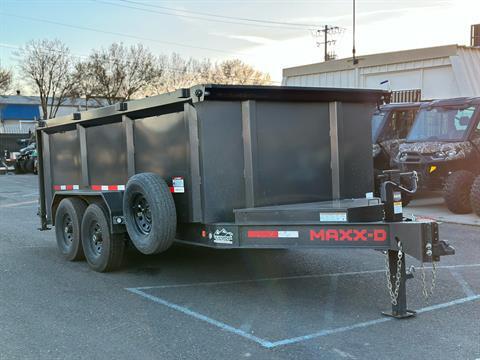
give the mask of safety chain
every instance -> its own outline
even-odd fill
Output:
[[[426,280],[426,276],[425,271],[424,264],[423,261],[421,267],[422,271],[421,278],[422,282],[423,290],[422,288],[424,298],[428,301],[429,299],[432,295],[436,285],[436,266],[435,262],[432,262],[432,278],[431,282],[430,289],[427,288]]]
[[[402,246],[401,241],[397,242],[399,249],[397,257],[397,266],[395,278],[395,288],[393,288],[391,280],[391,276],[389,263],[389,259],[388,250],[386,253],[385,261],[386,269],[387,285],[391,299],[391,303],[394,305],[397,305],[398,296],[400,285],[401,272],[402,266],[403,250]]]

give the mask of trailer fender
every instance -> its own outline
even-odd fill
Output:
[[[80,198],[88,204],[97,203],[103,204],[107,207],[109,215],[109,225],[112,233],[126,233],[125,220],[123,213],[123,191],[108,191],[100,192],[77,190],[75,191],[61,191],[54,194],[51,207],[52,213],[52,222],[54,226],[54,222],[56,211],[61,200],[65,198],[72,197]]]

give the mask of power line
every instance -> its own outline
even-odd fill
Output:
[[[285,22],[262,19],[229,16],[209,13],[182,9],[168,7],[137,2],[138,1],[126,0],[118,0],[118,1],[142,6],[147,7],[168,10],[172,11],[198,15],[232,20],[243,21],[263,24],[282,25],[288,26],[288,28],[296,27],[311,28],[311,27],[316,28],[320,26],[319,24],[312,24]],[[276,26],[277,29],[279,26]]]
[[[225,53],[231,55],[237,55],[244,56],[248,54],[235,52],[231,52],[219,49],[214,48],[204,47],[197,46],[184,44],[176,42],[165,41],[156,39],[143,37],[129,34],[116,32],[94,28],[82,26],[63,23],[55,21],[13,14],[2,12],[0,12],[0,15],[4,15],[12,17],[26,20],[39,22],[51,24],[75,29],[80,30],[119,36],[126,37],[138,40],[143,40],[148,41],[180,47],[197,49],[214,52],[221,53]]]
[[[242,22],[238,22],[216,19],[202,17],[198,16],[181,14],[176,13],[166,12],[156,10],[121,4],[100,0],[90,0],[99,3],[117,7],[119,6],[125,8],[137,10],[149,13],[153,13],[163,15],[195,19],[203,21],[213,22],[220,23],[229,24],[233,24],[247,26],[253,26],[266,28],[281,29],[288,29],[297,31],[306,29],[306,26],[304,29],[291,26],[292,27],[282,26],[278,26],[258,24],[254,24]],[[182,11],[180,10],[173,10],[176,11]],[[139,3],[131,2],[137,4]]]

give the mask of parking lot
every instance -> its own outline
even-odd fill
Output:
[[[9,176],[0,176],[0,359],[26,358],[37,359],[73,358],[162,359],[383,359],[479,359],[480,354],[480,230],[476,226],[447,223],[440,224],[441,237],[456,248],[456,255],[444,258],[437,268],[436,286],[432,299],[426,302],[422,295],[421,271],[415,259],[407,258],[407,265],[416,265],[416,277],[407,283],[410,308],[418,311],[418,317],[399,321],[380,315],[390,304],[386,286],[384,254],[378,252],[353,250],[287,250],[227,251],[178,246],[161,255],[146,257],[132,250],[128,251],[122,271],[102,274],[91,271],[84,262],[66,262],[58,255],[53,231],[38,232],[36,176]],[[428,286],[431,276],[431,267],[426,268]]]

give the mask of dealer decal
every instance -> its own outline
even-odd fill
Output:
[[[321,241],[353,241],[368,242],[366,241],[385,242],[387,239],[387,231],[384,229],[377,229],[355,228],[347,228],[345,229],[332,229],[310,230],[310,241],[320,240]]]

